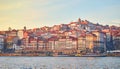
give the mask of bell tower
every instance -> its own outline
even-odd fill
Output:
[[[79,17],[78,21],[79,25],[81,23],[81,19]]]

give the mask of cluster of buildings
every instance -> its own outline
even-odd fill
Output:
[[[104,26],[97,23],[98,24],[93,24],[93,23],[86,20],[81,20],[79,17],[78,21],[74,22],[71,22],[68,24],[55,25],[51,27],[49,27],[45,26],[40,28],[28,29],[25,27],[22,29],[17,30],[9,28],[7,31],[0,31],[0,52],[3,53],[13,53],[19,51],[23,51],[21,52],[28,51],[46,51],[55,52],[59,52],[67,54],[69,53],[70,54],[78,52],[79,53],[103,53],[107,51],[108,50],[120,50],[120,27],[116,26],[112,26],[106,25]]]

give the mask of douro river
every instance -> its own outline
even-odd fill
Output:
[[[120,57],[0,57],[0,69],[120,69]]]

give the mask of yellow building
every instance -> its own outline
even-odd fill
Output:
[[[96,45],[95,41],[97,40],[97,36],[95,34],[89,33],[90,34],[86,34],[86,48],[90,50],[90,52],[93,52],[93,49]]]
[[[92,51],[94,47],[95,46],[96,46],[95,42],[97,38],[96,35],[95,35],[91,33],[87,33],[87,34],[82,35],[78,37],[78,50],[81,51],[85,51],[89,50],[89,52],[93,52]]]

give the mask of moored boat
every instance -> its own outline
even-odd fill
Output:
[[[75,56],[80,57],[104,57],[108,55],[104,54],[94,54],[90,53],[88,54],[83,54],[85,55],[80,54],[76,54]]]

